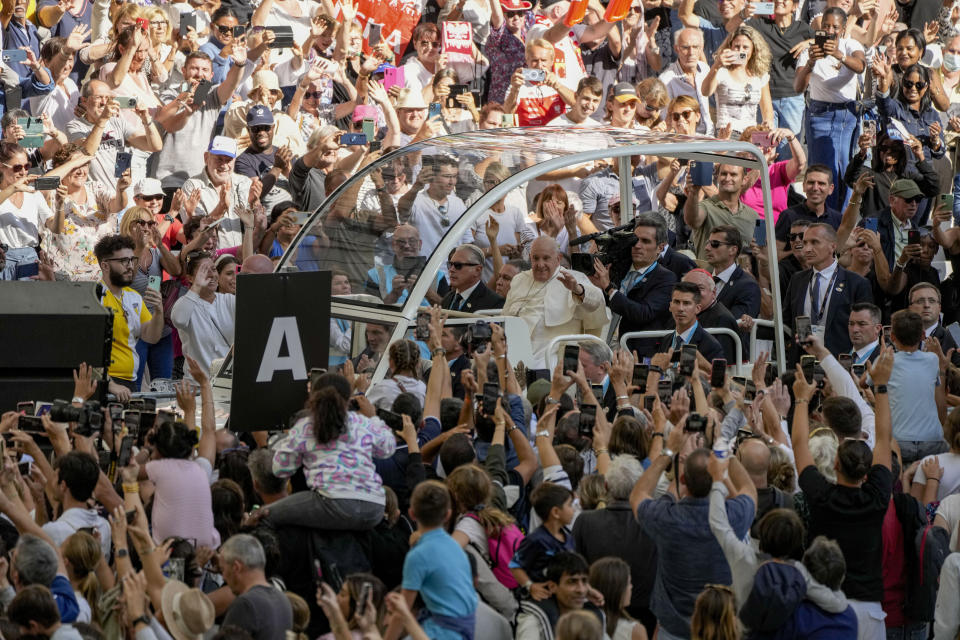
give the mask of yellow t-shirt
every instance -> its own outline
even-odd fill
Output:
[[[111,377],[130,381],[134,380],[139,366],[139,358],[136,351],[136,345],[139,339],[142,326],[150,321],[152,316],[139,293],[128,287],[123,288],[118,299],[107,286],[103,285],[104,293],[100,303],[106,308],[113,311],[113,328],[111,358],[108,372]]]

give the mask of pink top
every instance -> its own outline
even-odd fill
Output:
[[[775,222],[782,211],[788,207],[788,192],[791,182],[786,169],[789,161],[775,162],[768,167],[772,199],[771,206]],[[756,211],[760,219],[764,219],[763,193],[759,178],[754,185],[744,192],[741,198],[742,202]]]
[[[203,546],[216,549],[220,546],[220,536],[214,525],[210,484],[211,467],[206,459],[189,460],[167,458],[148,462],[146,466],[147,475],[156,487],[153,503],[152,516],[153,537],[158,544],[172,536],[195,539],[198,547]]]

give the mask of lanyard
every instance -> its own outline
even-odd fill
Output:
[[[808,289],[810,301],[811,323],[814,325],[819,325],[821,320],[825,318],[826,312],[832,293],[834,285],[837,279],[840,267],[837,263],[833,274],[827,286],[827,290],[822,303],[818,299],[818,312],[816,316],[813,315],[814,304],[814,283],[816,279],[816,274],[812,277]]]

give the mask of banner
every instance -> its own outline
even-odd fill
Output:
[[[392,51],[396,54],[401,54],[405,51],[413,30],[420,20],[426,0],[356,0],[357,12],[357,19],[363,26],[363,49],[366,54],[371,54],[368,37],[369,31],[368,24],[372,22],[382,26],[381,42],[386,42]],[[335,6],[338,20],[341,24],[343,20],[339,2]]]
[[[331,272],[320,271],[241,275],[237,279],[237,302],[230,417],[230,428],[237,431],[250,431],[288,428],[289,417],[303,408],[307,395],[307,383],[311,367],[328,367],[331,287]]]
[[[474,63],[472,43],[472,30],[470,22],[450,21],[445,21],[441,23],[442,53],[446,54],[448,64],[455,63],[465,63],[470,64]]]

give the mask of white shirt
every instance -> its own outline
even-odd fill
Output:
[[[17,207],[10,198],[0,204],[0,242],[12,248],[36,247],[39,240],[40,228],[53,214],[46,201],[39,192],[24,192],[23,206]]]
[[[819,304],[818,308],[821,313],[820,322],[817,324],[822,324],[825,320],[828,311],[824,308],[824,304],[828,299],[831,280],[838,266],[838,262],[835,259],[830,266],[819,272],[814,268],[805,298],[804,307],[805,315],[813,315],[810,295],[816,285],[815,280],[818,273],[821,277],[819,292]]]
[[[453,288],[454,297],[459,294],[461,296],[460,307],[455,308],[451,307],[454,310],[460,310],[465,302],[479,285],[480,281],[478,279],[478,282],[462,292],[460,292]]]
[[[715,294],[719,294],[724,285],[728,284],[731,277],[737,267],[736,261],[721,272],[714,272],[713,277],[718,278],[723,282],[717,283],[715,289]]]
[[[833,56],[830,56],[817,60],[810,75],[809,88],[810,99],[834,103],[843,103],[857,100],[857,94],[859,75]],[[850,56],[858,51],[863,52],[863,46],[857,41],[847,38],[840,38],[837,43],[838,50],[845,57]],[[798,59],[797,64],[798,68],[806,64],[809,58],[809,49],[805,49]]]
[[[238,207],[246,207],[248,203],[249,192],[252,182],[250,178],[241,174],[234,173],[230,176],[232,181],[231,205],[229,211],[224,216],[224,220],[217,228],[219,247],[226,248],[242,245],[242,226],[237,211]],[[209,215],[217,206],[220,200],[219,189],[212,184],[205,168],[198,176],[191,178],[183,183],[182,189],[185,200],[197,187],[203,190],[194,213],[198,215]],[[182,209],[181,216],[185,221],[190,218]]]
[[[558,77],[563,85],[572,91],[576,91],[578,85],[581,79],[587,75],[580,51],[580,39],[588,26],[582,23],[570,28],[566,37],[554,44],[555,59],[554,60],[553,71]],[[527,31],[526,42],[528,43],[537,38],[542,38],[553,25],[545,16],[536,16],[536,23]]]
[[[587,127],[599,127],[604,124],[590,117],[586,118],[583,122],[577,123],[569,119],[567,113],[564,113],[549,122],[547,126],[558,127],[570,127],[574,126]]]
[[[447,232],[466,210],[466,206],[460,198],[451,193],[443,204],[439,204],[428,195],[426,189],[417,194],[411,209],[409,223],[414,225],[419,231],[422,243],[421,255],[431,255]],[[464,234],[461,244],[470,243],[472,237],[469,231]],[[441,212],[440,207],[445,207],[445,217]],[[449,223],[445,225],[441,224],[444,219]]]
[[[83,509],[74,507],[63,512],[57,520],[45,524],[42,528],[51,538],[59,548],[68,538],[82,528],[95,528],[99,533],[101,550],[105,556],[110,553],[111,545],[111,529],[109,523],[98,515],[96,511],[91,509]]]
[[[861,349],[853,351],[854,363],[859,364],[863,363],[875,349],[879,343],[879,340],[875,340]]]
[[[171,322],[178,331],[183,345],[183,353],[195,359],[204,371],[209,371],[212,362],[216,359],[224,357],[230,349],[234,341],[236,306],[236,296],[232,294],[216,293],[213,303],[204,300],[193,291],[188,291],[185,295],[181,296],[171,309]],[[189,372],[185,372],[185,376],[190,380]]]
[[[677,62],[672,63],[659,77],[667,89],[669,100],[681,95],[687,95],[695,98],[700,106],[700,122],[697,127],[697,133],[702,133],[708,135],[714,135],[714,125],[710,115],[709,98],[703,95],[701,89],[704,80],[710,69],[709,65],[701,61],[697,63],[695,77],[696,86],[692,86],[686,79],[686,75]],[[663,109],[664,117],[667,109]]]

